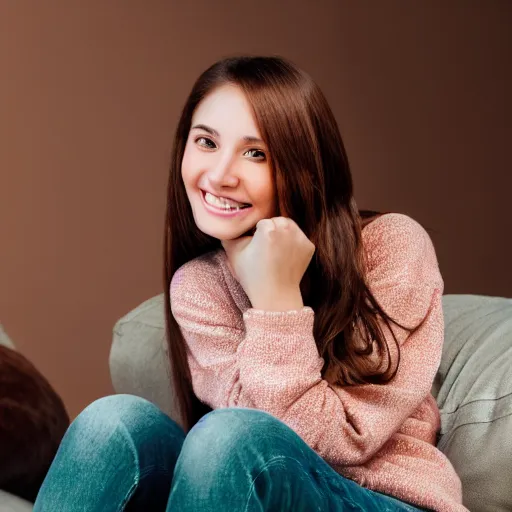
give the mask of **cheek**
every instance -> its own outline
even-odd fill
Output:
[[[272,181],[268,179],[263,180],[253,184],[252,188],[253,192],[253,200],[258,202],[260,208],[266,210],[264,211],[269,211],[273,209],[275,200],[275,193]]]

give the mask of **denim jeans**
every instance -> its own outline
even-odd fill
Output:
[[[95,401],[78,416],[69,427],[37,497],[33,512],[88,512],[149,511],[153,512],[262,511],[295,512],[310,511],[412,511],[422,510],[392,497],[369,490],[338,474],[289,427],[269,414],[255,409],[239,408],[218,409],[204,416],[186,435],[180,427],[157,407],[145,399],[129,395],[113,395]]]

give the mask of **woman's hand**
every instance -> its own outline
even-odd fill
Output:
[[[300,283],[315,251],[315,246],[292,219],[281,217],[275,217],[270,219],[262,219],[257,224],[254,236],[246,236],[233,240],[221,241],[228,258],[228,264],[232,273],[241,284],[249,299],[253,308],[278,311],[303,308],[300,290]]]

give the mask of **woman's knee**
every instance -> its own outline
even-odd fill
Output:
[[[182,457],[200,461],[205,459],[211,462],[216,461],[220,464],[228,457],[238,457],[246,455],[255,459],[266,458],[279,455],[293,447],[295,439],[300,442],[300,438],[289,427],[273,416],[260,410],[243,408],[226,408],[212,411],[203,417],[190,431],[185,441]]]
[[[168,437],[184,438],[184,434],[180,427],[161,411],[156,405],[145,399],[132,395],[121,394],[103,397],[91,403],[77,416],[70,426],[63,441],[67,443],[82,444],[93,440],[96,446],[104,442],[111,443],[114,436],[127,437],[131,445],[145,443],[163,436]]]
[[[244,408],[225,408],[212,411],[204,416],[199,421],[192,429],[188,435],[194,438],[208,442],[212,436],[215,440],[225,440],[229,442],[230,439],[241,440],[250,437],[265,435],[269,434],[269,432],[281,429],[283,425],[277,418],[261,410]]]
[[[182,429],[152,403],[139,397],[128,395],[113,395],[96,400],[83,410],[72,423],[64,437],[41,492],[41,502],[52,502],[54,488],[69,488],[71,494],[61,499],[72,500],[72,496],[87,496],[101,482],[101,489],[93,498],[101,501],[105,495],[116,496],[112,502],[120,506],[128,499],[162,499],[163,494],[167,500],[173,472],[185,435]],[[58,510],[67,510],[64,506]]]
[[[196,509],[207,503],[222,504],[227,496],[236,503],[236,510],[248,509],[249,499],[259,503],[263,500],[273,504],[269,509],[277,510],[293,508],[280,506],[281,501],[288,499],[297,482],[304,482],[309,478],[315,482],[316,474],[310,475],[310,460],[304,443],[293,430],[272,415],[256,409],[232,408],[214,410],[203,417],[189,432],[182,449],[174,474],[174,487],[170,503],[175,506],[183,500],[187,502],[189,496],[194,496]]]
[[[147,421],[159,416],[161,412],[156,405],[147,400],[137,396],[125,394],[117,394],[103,397],[96,400],[87,406],[77,417],[73,422],[80,425],[93,425],[91,424],[105,425],[114,424],[120,421],[129,425]]]

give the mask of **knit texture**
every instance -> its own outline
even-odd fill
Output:
[[[266,411],[285,423],[340,474],[367,488],[393,496],[418,506],[442,512],[463,511],[461,482],[449,460],[435,445],[440,419],[438,407],[431,393],[432,384],[440,363],[444,338],[444,323],[442,305],[443,282],[432,241],[423,227],[407,215],[392,213],[377,218],[363,229],[362,236],[368,263],[367,282],[377,301],[394,320],[408,327],[420,326],[413,334],[391,324],[400,346],[400,363],[396,378],[384,385],[333,386],[320,376],[324,361],[319,355],[313,334],[314,311],[306,306],[297,311],[274,312],[254,309],[243,289],[227,267],[227,255],[222,249],[205,254],[183,265],[174,275],[171,284],[171,310],[185,338],[194,391],[197,397],[212,408],[249,407]],[[397,356],[395,342],[389,329],[381,323],[393,359]]]

